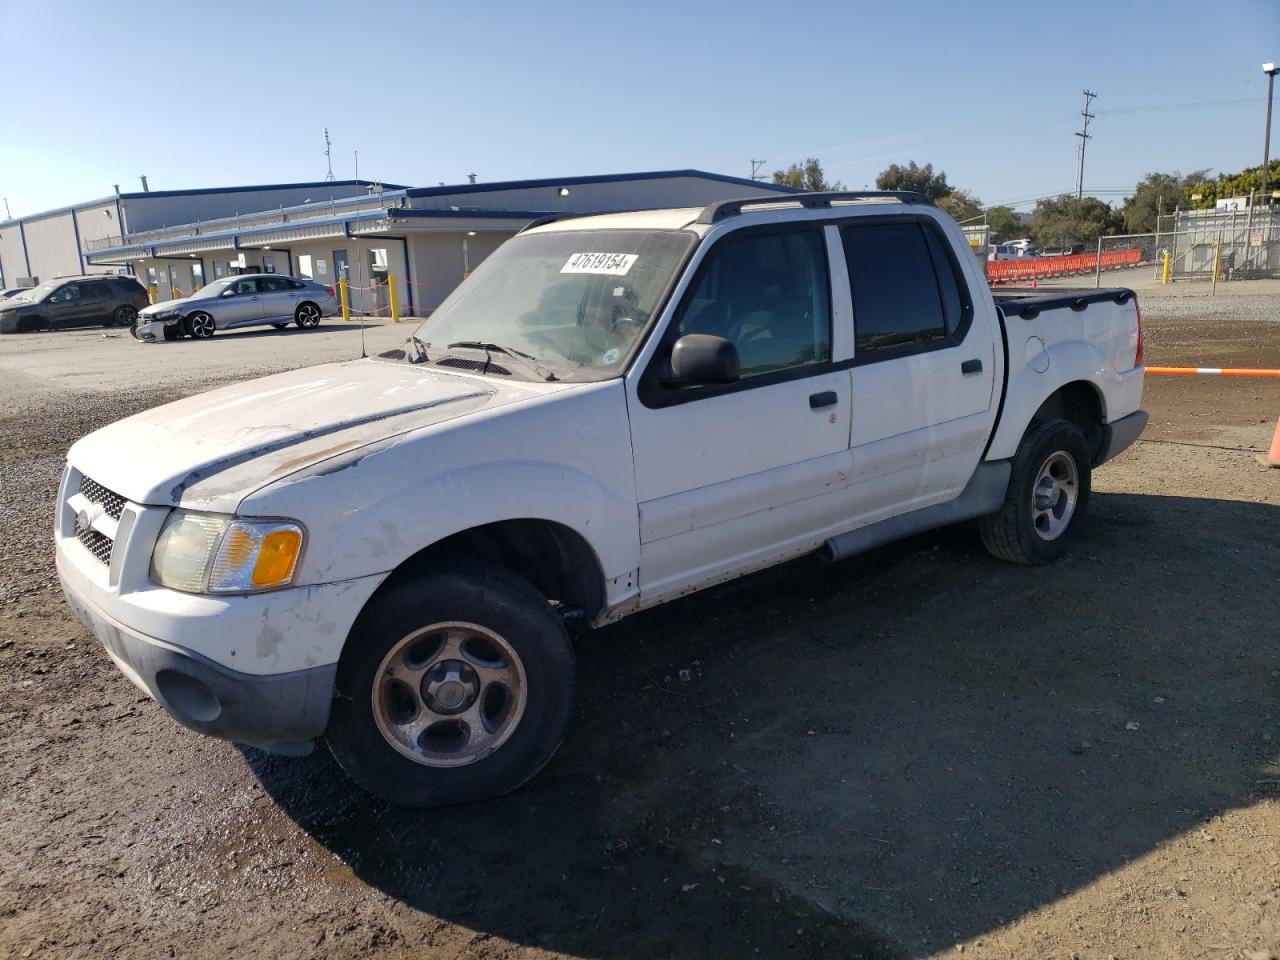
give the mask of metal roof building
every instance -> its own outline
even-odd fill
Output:
[[[701,205],[722,199],[792,192],[790,188],[695,170],[649,172],[414,188],[363,181],[340,181],[122,194],[0,224],[0,286],[80,272],[132,272],[157,289],[159,299],[185,294],[211,280],[240,272],[281,272],[331,283],[345,276],[352,288],[353,307],[362,312],[386,312],[388,276],[395,276],[404,312],[423,314],[436,306],[486,255],[529,222],[542,216]]]

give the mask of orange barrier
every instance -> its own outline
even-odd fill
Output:
[[[1138,265],[1143,262],[1141,249],[1110,251],[1102,254],[1092,253],[1001,261],[988,261],[986,267],[987,279],[992,282],[1049,278],[1094,272],[1099,269],[1116,269]]]
[[[1280,378],[1280,369],[1238,368],[1163,367],[1157,366],[1146,366],[1146,373],[1155,375],[1188,376],[1262,377],[1269,377]]]

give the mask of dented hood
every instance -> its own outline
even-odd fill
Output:
[[[534,395],[528,384],[459,376],[412,364],[360,360],[307,368],[233,385],[157,407],[115,423],[86,436],[72,447],[67,458],[74,467],[109,489],[139,504],[176,505],[183,501],[225,501],[230,494],[247,492],[290,472],[401,433]]]

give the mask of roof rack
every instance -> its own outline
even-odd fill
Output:
[[[799,204],[808,209],[819,209],[830,208],[833,202],[892,199],[905,204],[917,204],[932,205],[932,201],[923,194],[912,191],[834,191],[801,193],[771,197],[767,196],[718,201],[705,206],[696,220],[698,224],[711,225],[732,216],[741,214],[744,207],[784,204]]]

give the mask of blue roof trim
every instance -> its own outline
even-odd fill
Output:
[[[263,184],[236,186],[171,190],[155,190],[144,192],[121,193],[121,199],[138,199],[152,197],[196,196],[259,191],[332,187],[341,186],[371,186],[377,183],[390,190],[404,189],[403,185],[384,183],[360,179],[356,180],[315,181],[273,184]]]
[[[500,219],[529,220],[548,215],[549,211],[443,211],[391,208],[276,224],[171,237],[147,242],[100,249],[86,254],[91,261],[97,258],[132,252],[153,252],[156,247],[198,242],[229,240],[234,244],[244,238],[314,226],[322,226],[383,219],[435,218],[442,219]]]
[[[335,181],[312,181],[293,183],[204,188],[125,193],[103,197],[5,220],[0,221],[0,228],[23,222],[29,222],[115,202],[117,199],[126,200],[153,197],[167,198],[178,196],[194,196],[272,190],[315,188],[319,189],[328,186],[371,186],[378,183],[389,191],[398,191],[408,189],[402,185],[363,180],[339,180]],[[324,198],[311,203],[327,202],[328,198]],[[247,215],[263,211],[246,211]],[[369,194],[360,194],[366,200]],[[351,198],[333,198],[338,201]]]
[[[423,197],[537,188],[689,177],[785,193],[800,193],[802,189],[692,169],[628,173],[495,182],[432,187],[410,188],[405,191],[409,197]]]

